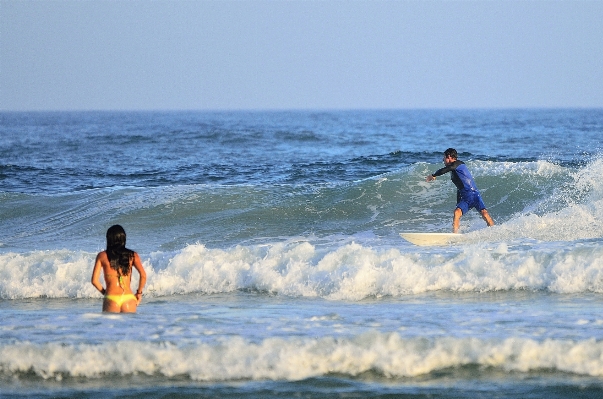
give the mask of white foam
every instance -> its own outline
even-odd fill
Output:
[[[474,176],[504,176],[511,175],[534,176],[545,178],[551,178],[566,173],[566,168],[552,162],[543,160],[527,162],[498,162],[474,160],[467,163]]]
[[[57,251],[36,251],[24,254],[14,253],[0,254],[0,297],[4,298],[55,297],[89,297],[95,289],[83,289],[83,281],[90,281],[91,274],[94,258],[89,254],[64,250]]]
[[[40,345],[21,343],[0,346],[0,372],[5,375],[17,375],[31,372],[43,378],[61,379],[65,376],[95,378],[113,374],[122,375],[145,374],[171,377],[184,376],[201,381],[260,380],[297,380],[337,373],[354,376],[367,372],[376,372],[387,378],[413,377],[444,369],[475,365],[507,371],[528,372],[542,370],[553,370],[581,375],[603,377],[603,342],[592,339],[580,341],[546,339],[542,342],[524,338],[509,338],[502,340],[445,337],[433,338],[403,338],[399,334],[372,332],[349,338],[324,337],[319,339],[284,338],[267,338],[259,342],[251,342],[238,337],[224,338],[210,343],[182,346],[166,343],[135,342],[125,341],[95,345],[69,345],[54,343]]]
[[[79,251],[59,250],[55,251],[34,251],[26,253],[8,253],[0,254],[0,298],[9,299],[46,297],[51,298],[81,298],[100,297],[98,291],[90,284],[91,276],[96,254]],[[153,273],[152,267],[149,267],[149,273]],[[138,277],[135,271],[134,280]]]
[[[464,246],[460,252],[437,253],[421,252],[403,253],[396,249],[377,250],[354,243],[329,251],[321,252],[307,242],[290,245],[277,244],[264,253],[256,248],[238,248],[230,252],[208,249],[202,245],[190,246],[175,257],[167,268],[158,273],[155,280],[149,284],[149,289],[158,295],[167,295],[177,292],[227,292],[239,289],[263,290],[286,295],[320,297],[342,300],[359,300],[371,296],[404,295],[439,290],[462,291],[485,291],[522,289],[547,290],[564,293],[577,292],[603,292],[603,263],[603,248],[588,246],[570,250],[552,248],[547,251],[537,248],[533,250],[511,251],[502,244],[493,250],[485,244]]]
[[[504,243],[476,243],[457,247],[453,250],[429,251],[408,246],[405,253],[398,249],[375,249],[354,243],[333,248],[317,247],[307,242],[297,242],[245,247],[239,246],[228,250],[208,248],[201,244],[190,245],[175,254],[155,253],[143,261],[147,274],[146,296],[165,296],[198,292],[210,294],[247,290],[265,291],[281,295],[329,298],[336,300],[358,300],[369,297],[397,296],[442,290],[449,291],[544,290],[561,293],[603,292],[603,248],[595,243],[572,246],[562,245],[538,246],[516,250]],[[0,297],[10,299],[37,297],[91,297],[100,298],[100,294],[89,283],[95,254],[56,251],[0,255]]]
[[[573,241],[582,239],[603,238],[603,181],[599,178],[603,173],[603,156],[594,159],[583,168],[575,169],[563,169],[567,181],[560,181],[560,185],[554,193],[532,205],[527,209],[495,229],[492,233],[496,232],[499,239],[515,237],[524,237],[547,241]]]

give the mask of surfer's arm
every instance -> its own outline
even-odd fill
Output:
[[[427,176],[426,179],[427,182],[435,180],[437,176],[440,176],[453,170],[454,168],[451,166],[447,166],[438,170],[432,174]]]

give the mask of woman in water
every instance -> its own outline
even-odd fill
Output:
[[[104,295],[103,312],[136,312],[137,305],[141,303],[142,291],[146,282],[146,273],[142,265],[138,253],[126,248],[126,234],[123,228],[119,225],[114,225],[109,228],[106,234],[107,242],[107,249],[99,253],[96,258],[91,280],[92,285]],[[135,294],[132,291],[130,286],[133,266],[139,272],[139,281],[138,288]],[[104,278],[106,285],[106,290],[100,282],[100,276],[101,268],[104,274]]]

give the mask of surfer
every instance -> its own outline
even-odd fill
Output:
[[[472,176],[467,167],[463,162],[457,159],[458,155],[456,150],[452,148],[448,148],[444,153],[443,161],[446,166],[438,170],[432,174],[426,177],[426,181],[429,182],[446,173],[451,172],[451,179],[457,188],[457,203],[453,218],[453,233],[457,233],[459,229],[461,216],[466,213],[469,209],[474,208],[479,211],[482,217],[488,226],[493,226],[494,222],[490,216],[483,201]]]
[[[97,255],[92,275],[91,282],[94,287],[104,295],[103,308],[103,312],[136,312],[137,307],[141,301],[143,289],[146,282],[146,274],[139,257],[137,253],[125,247],[126,241],[126,234],[122,226],[118,225],[114,225],[109,228],[106,233],[107,245],[107,249],[101,252]],[[132,291],[130,286],[132,273],[132,266],[139,272],[139,279],[138,288],[135,294]],[[107,288],[105,289],[100,282],[100,276],[101,268],[104,274],[104,278]]]

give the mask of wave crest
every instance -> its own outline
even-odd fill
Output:
[[[249,290],[289,296],[319,297],[336,300],[361,300],[369,297],[400,296],[434,291],[477,292],[508,290],[546,290],[560,293],[603,292],[603,248],[595,242],[579,242],[571,249],[551,245],[522,242],[511,245],[506,243],[481,241],[481,235],[473,233],[467,236],[474,243],[432,251],[413,248],[405,253],[396,248],[376,249],[356,243],[345,244],[335,248],[323,248],[306,241],[254,246],[238,246],[228,250],[207,248],[204,244],[190,245],[174,253],[157,252],[144,259],[148,279],[145,296],[164,296],[199,292],[209,294]],[[91,298],[100,296],[89,282],[94,259],[94,254],[68,251],[43,251],[26,254],[0,254],[0,297],[7,299],[39,297],[62,298]],[[133,275],[134,285],[138,276]]]
[[[424,338],[404,338],[396,333],[369,332],[358,336],[347,338],[324,337],[319,339],[283,338],[267,338],[259,342],[251,342],[239,337],[225,338],[216,342],[183,346],[166,343],[135,342],[121,341],[116,343],[68,345],[51,343],[40,345],[21,343],[0,346],[0,372],[9,376],[31,373],[45,379],[71,377],[97,378],[110,374],[125,375],[144,374],[170,377],[183,376],[202,381],[269,380],[298,380],[332,374],[356,376],[369,372],[379,374],[387,378],[413,377],[452,368],[478,366],[486,370],[490,368],[519,372],[551,370],[580,375],[603,377],[603,342],[592,339],[580,341],[547,339],[541,342],[525,338],[508,338],[504,340],[444,337],[430,339]]]

